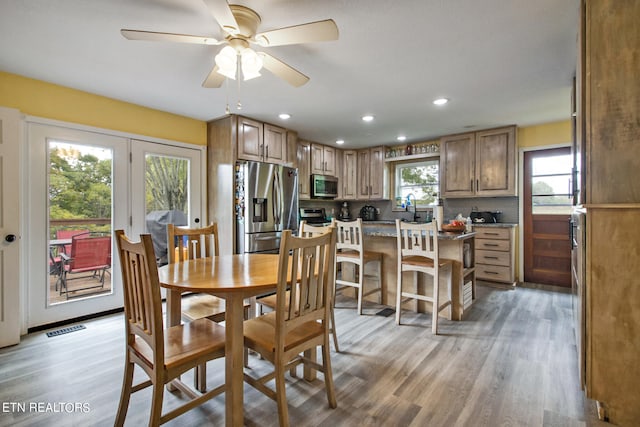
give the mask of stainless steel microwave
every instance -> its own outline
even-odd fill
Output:
[[[326,175],[313,174],[311,177],[311,198],[322,198],[329,199],[337,197],[338,193],[338,178],[331,176]]]

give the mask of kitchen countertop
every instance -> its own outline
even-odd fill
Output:
[[[474,223],[473,226],[485,227],[502,228],[512,228],[517,226],[517,224],[513,223]]]
[[[376,237],[396,237],[395,220],[381,220],[379,221],[363,221],[363,234],[367,236]],[[464,240],[476,235],[476,232],[453,233],[451,232],[439,232],[438,237],[441,241],[442,239],[449,240]]]

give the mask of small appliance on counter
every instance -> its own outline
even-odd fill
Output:
[[[475,224],[476,223],[496,223],[500,222],[501,211],[489,212],[491,211],[472,211],[470,214],[471,221]]]
[[[349,209],[348,202],[344,201],[342,205],[338,219],[342,221],[350,221],[351,219],[351,214]]]
[[[375,207],[370,205],[366,205],[361,208],[360,213],[360,218],[364,221],[373,221],[377,220],[377,212]]]
[[[326,217],[326,213],[325,208],[300,208],[300,221],[305,220],[308,224],[317,225],[321,225],[329,222]]]

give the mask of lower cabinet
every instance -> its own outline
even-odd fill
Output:
[[[475,265],[476,279],[504,283],[515,284],[515,227],[511,226],[482,226],[474,225],[474,231],[476,232],[475,257]]]

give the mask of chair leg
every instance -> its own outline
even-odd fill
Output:
[[[149,427],[154,427],[160,425],[160,420],[162,413],[162,405],[164,388],[164,384],[156,377],[152,387],[153,387],[152,398],[151,410],[149,423]]]
[[[331,364],[328,337],[326,337],[324,345],[322,346],[323,368],[323,373],[325,381],[325,386],[328,400],[330,408],[336,408],[337,404],[333,380]]]
[[[289,427],[288,408],[287,404],[285,383],[284,372],[285,372],[284,365],[277,363],[275,369],[275,384],[279,421],[279,425],[282,427]]]
[[[359,272],[358,283],[359,285],[357,291],[357,307],[358,315],[362,315],[363,296],[364,280],[364,265],[360,265],[359,268]]]
[[[334,347],[336,352],[340,352],[338,344],[337,334],[336,327],[334,311],[333,301],[332,301],[330,309],[330,314],[331,318],[330,329],[332,336],[333,334]]]
[[[397,287],[396,298],[396,322],[399,326],[401,322],[401,312],[402,290],[402,269],[400,265],[398,267]]]
[[[125,364],[125,368],[123,378],[122,388],[120,400],[118,408],[117,416],[114,425],[116,427],[120,427],[124,425],[124,423],[128,409],[132,388],[133,377],[134,371],[134,364],[130,362],[128,356]]]
[[[437,326],[439,310],[439,274],[434,276],[433,277],[433,292],[432,325],[432,334],[437,336]]]

